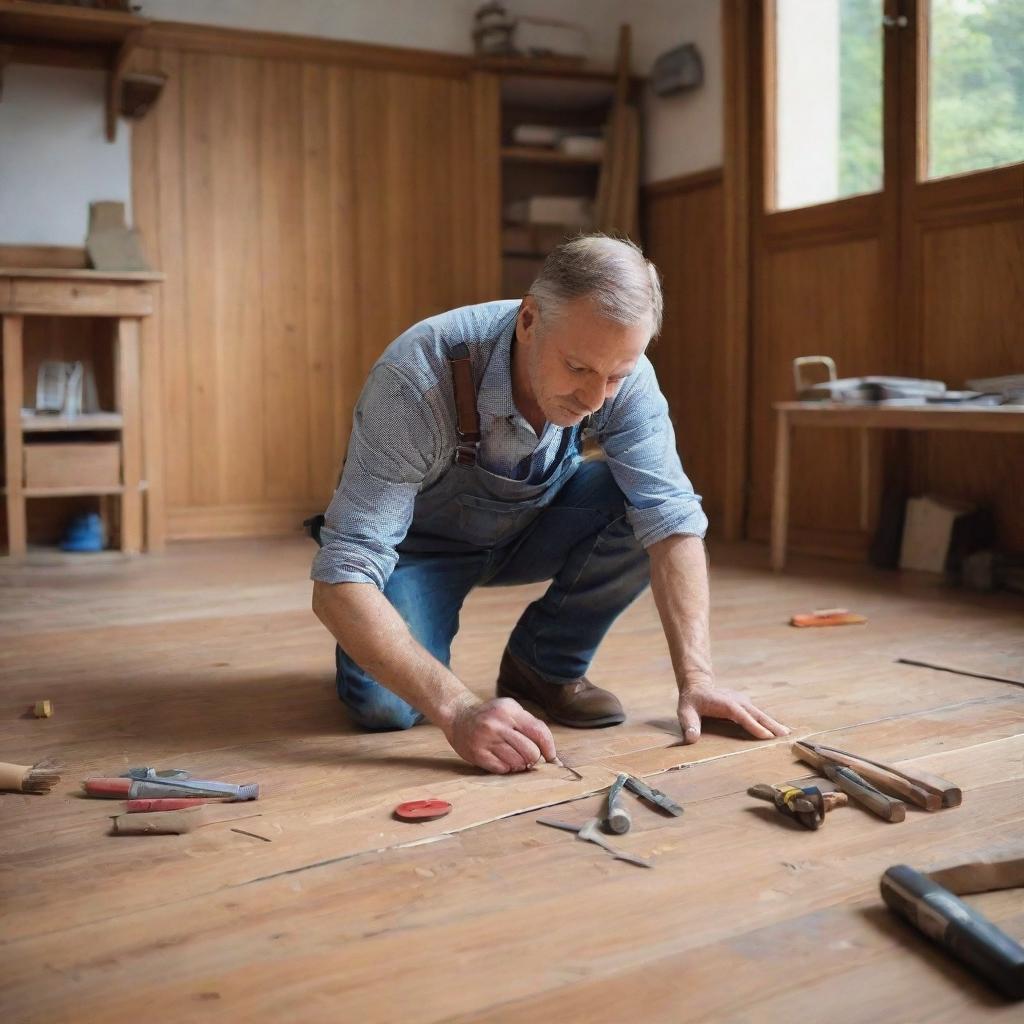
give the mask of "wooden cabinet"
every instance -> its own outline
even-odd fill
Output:
[[[163,276],[155,273],[113,273],[76,269],[0,269],[0,313],[2,317],[5,498],[9,555],[18,557],[27,551],[27,521],[32,498],[110,494],[119,498],[120,549],[127,554],[163,547],[163,516],[160,480],[160,401],[156,352],[140,348],[140,321],[155,309],[155,285]],[[110,325],[112,348],[112,394],[115,411],[71,416],[40,415],[24,408],[26,391],[32,391],[26,361],[26,318],[37,317],[101,317]]]

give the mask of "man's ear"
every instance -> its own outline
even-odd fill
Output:
[[[518,316],[516,329],[517,339],[529,343],[535,335],[538,321],[538,308],[535,299],[530,294],[523,299]]]

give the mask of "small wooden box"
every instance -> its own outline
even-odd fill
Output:
[[[82,442],[76,443],[26,445],[24,449],[24,485],[26,489],[63,489],[86,488],[114,489],[120,485],[120,445],[116,442],[97,443]]]

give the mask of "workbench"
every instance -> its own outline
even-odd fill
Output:
[[[0,268],[0,315],[2,319],[5,494],[9,556],[22,557],[27,549],[26,499],[35,497],[112,496],[120,501],[120,549],[129,554],[163,547],[162,503],[159,491],[161,422],[157,352],[141,345],[141,320],[155,311],[156,285],[164,275],[147,271],[119,272],[58,268]],[[29,317],[100,317],[112,322],[114,412],[86,413],[73,417],[36,414],[25,408],[26,396],[34,394],[35,383],[25,375],[24,320]],[[59,442],[84,435],[112,440],[85,445]],[[26,435],[46,438],[26,448]]]
[[[860,489],[859,522],[864,532],[871,530],[873,510],[877,507],[877,485],[873,465],[873,430],[896,429],[919,431],[946,430],[965,432],[1024,434],[1024,406],[915,405],[893,404],[852,405],[840,403],[787,401],[774,403],[776,418],[776,435],[771,536],[771,562],[773,570],[780,571],[785,567],[789,509],[790,457],[791,432],[795,427],[850,428],[860,430]]]

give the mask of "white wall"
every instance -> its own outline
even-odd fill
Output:
[[[130,123],[122,121],[114,145],[104,140],[104,81],[101,72],[15,65],[6,68],[0,112],[0,243],[80,245],[85,238],[88,202],[98,199],[130,200]],[[624,20],[633,24],[633,69],[646,75],[657,55],[682,42],[696,42],[705,60],[705,85],[695,92],[663,99],[648,95],[645,101],[646,142],[644,181],[655,181],[720,165],[722,157],[720,0],[506,0],[511,12],[577,21],[587,29],[592,61],[609,68],[614,60],[619,26]],[[156,18],[462,53],[472,52],[471,22],[480,0],[143,0],[143,15]]]
[[[645,0],[628,5],[634,32],[634,65],[638,71],[648,74],[656,56],[685,42],[695,43],[701,54],[704,66],[704,83],[700,88],[669,97],[656,97],[648,87],[644,107],[645,147],[644,181],[653,182],[721,166],[723,158],[723,86],[720,0]]]
[[[0,113],[0,244],[83,245],[86,236],[89,202],[96,200],[118,200],[130,204],[130,127],[122,121],[115,144],[105,139],[105,77],[100,71],[12,65],[5,68]]]

